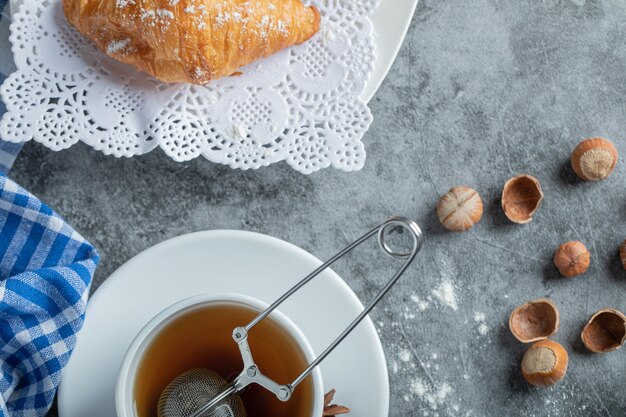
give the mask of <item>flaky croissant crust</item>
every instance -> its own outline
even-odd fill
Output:
[[[256,60],[270,55],[290,46],[304,42],[318,31],[320,23],[320,12],[313,6],[306,7],[298,0],[82,0],[63,0],[64,11],[68,21],[83,35],[94,42],[98,48],[117,60],[129,64],[165,82],[186,82],[204,85],[211,80],[232,74],[242,67]]]

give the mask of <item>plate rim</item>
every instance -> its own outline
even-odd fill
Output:
[[[376,54],[374,70],[367,81],[363,90],[359,96],[365,103],[369,103],[374,96],[378,91],[396,60],[399,52],[405,40],[418,4],[420,0],[406,0],[412,3],[408,4],[409,8],[408,12],[403,16],[407,17],[399,24],[400,28],[400,40],[393,45],[390,57],[387,61],[381,61],[380,54]],[[377,31],[381,29],[376,23],[387,9],[398,5],[392,2],[398,0],[380,0],[380,2],[370,17],[374,34],[374,44],[378,52],[381,48]],[[376,64],[382,69],[376,78],[373,76],[376,71]],[[382,5],[390,5],[385,7]]]
[[[86,313],[88,314],[94,304],[98,303],[101,298],[106,297],[107,289],[124,276],[124,271],[130,268],[136,263],[142,262],[145,257],[149,259],[152,252],[156,252],[172,245],[179,245],[182,241],[207,238],[208,239],[232,238],[248,240],[255,240],[260,243],[274,245],[292,253],[300,258],[321,266],[322,261],[314,255],[296,245],[276,237],[261,233],[249,231],[232,229],[216,229],[192,232],[167,239],[147,248],[130,258],[108,276],[90,297]],[[375,360],[380,361],[380,371],[382,372],[380,408],[383,413],[381,417],[389,416],[390,387],[388,367],[384,350],[380,338],[371,318],[367,316],[360,325],[368,327],[367,335],[374,341],[372,346],[376,352]],[[339,275],[329,268],[329,272],[334,284],[339,286],[347,297],[362,311],[364,307],[363,303],[350,287]],[[67,414],[64,410],[67,402],[71,402],[71,395],[66,393],[63,377],[58,387],[57,398],[57,408],[59,416],[62,417]],[[79,332],[77,340],[77,347],[81,339],[83,332]],[[68,363],[69,367],[74,356],[73,354]]]

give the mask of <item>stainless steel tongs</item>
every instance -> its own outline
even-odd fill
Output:
[[[217,406],[222,402],[235,395],[252,383],[258,384],[275,394],[280,401],[288,401],[297,385],[305,379],[313,369],[325,359],[370,312],[398,280],[410,265],[421,248],[422,244],[422,234],[418,225],[413,221],[404,217],[393,217],[371,230],[349,245],[312,272],[295,285],[249,323],[245,326],[235,328],[233,332],[233,338],[238,345],[244,364],[244,369],[237,378],[226,387],[223,391],[193,413],[190,417],[200,417]],[[374,298],[341,334],[293,381],[287,384],[279,384],[263,374],[255,363],[247,340],[248,334],[257,324],[269,315],[283,302],[310,281],[345,255],[377,233],[379,246],[386,254],[394,258],[406,260],[395,274]],[[409,232],[413,240],[411,250],[407,252],[396,252],[385,242],[385,233],[391,228],[399,226]]]

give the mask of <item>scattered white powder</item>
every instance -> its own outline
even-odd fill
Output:
[[[330,28],[327,28],[322,31],[322,39],[324,43],[326,45],[330,43],[336,39],[336,36],[334,31]]]
[[[447,397],[452,391],[452,387],[447,383],[443,383],[436,391],[432,393],[428,393],[424,395],[424,398],[432,410],[436,410],[443,405]]]
[[[274,4],[270,3],[268,6],[268,10],[272,11],[276,9],[276,6]]]
[[[196,15],[195,19],[199,29],[201,30],[207,27],[206,17],[207,13],[206,7],[204,4],[200,4],[196,10],[195,7],[191,13],[199,12],[200,13]],[[193,6],[188,6],[191,7]]]
[[[172,19],[174,18],[174,14],[170,11],[166,9],[157,9],[156,12],[157,16],[158,16],[163,19]]]
[[[422,380],[418,379],[414,379],[411,383],[411,392],[418,396],[418,397],[423,398],[428,391],[428,387],[424,384]]]
[[[153,10],[144,10],[140,16],[142,20],[153,19],[154,19],[155,15],[155,11]]]
[[[399,359],[403,362],[408,363],[411,359],[411,353],[410,351],[406,349],[402,349],[399,353]]]
[[[134,5],[136,1],[132,0],[117,0],[116,4],[117,8],[124,8],[130,5]]]
[[[193,5],[189,5],[188,7],[184,8],[184,12],[192,14],[196,12],[195,6]]]
[[[431,410],[435,411],[444,405],[449,394],[453,391],[451,386],[445,382],[437,387],[432,387],[427,383],[417,377],[411,381],[410,389],[410,393],[416,396],[425,403]]]
[[[169,5],[173,7],[177,5],[179,2],[179,0],[169,0]]]
[[[203,77],[205,75],[205,71],[204,70],[200,68],[196,68],[195,73],[195,75],[199,78]]]
[[[329,44],[336,39],[336,29],[334,24],[330,22],[326,22],[322,27],[320,32],[322,42],[325,46]]]
[[[475,312],[474,315],[474,321],[477,322],[483,322],[486,320],[486,316],[484,313],[480,312]]]
[[[225,23],[229,22],[232,16],[233,15],[226,14],[222,12],[219,12],[216,16],[214,20],[214,26],[218,28],[222,27]]]
[[[257,24],[257,28],[259,32],[261,39],[267,39],[268,33],[268,29],[270,25],[270,16],[266,15],[262,17],[261,21]]]
[[[121,40],[117,40],[109,42],[106,47],[106,52],[109,54],[113,54],[121,51],[125,48],[127,47],[130,42],[130,39],[123,39]]]
[[[170,11],[166,9],[146,9],[148,10],[143,10],[140,16],[143,21],[148,25],[153,27],[157,24],[162,25],[163,29],[169,27],[170,23],[174,18],[174,14]]]
[[[477,328],[479,334],[484,336],[485,335],[489,332],[489,328],[486,323],[486,316],[484,313],[480,312],[474,312],[474,314],[473,318],[475,322],[479,324]]]
[[[411,377],[408,389],[402,397],[406,402],[419,401],[423,402],[423,415],[428,417],[442,415],[443,410],[452,415],[458,415],[460,410],[462,415],[468,417],[474,413],[470,410],[465,412],[451,394],[455,390],[447,381],[436,378],[443,359],[437,350],[422,352],[425,356],[421,357],[414,356],[412,350],[397,346],[397,358],[389,364],[390,374],[407,373]],[[458,311],[461,298],[457,299],[457,292],[460,288],[455,285],[456,272],[452,264],[446,256],[442,256],[439,270],[440,274],[440,281],[428,294],[413,293],[408,296],[409,302],[400,310],[392,310],[385,308],[385,312],[390,314],[394,313],[401,319],[389,323],[390,328],[402,327],[404,323],[415,318],[419,311],[425,311],[432,303],[440,304],[442,308],[449,307],[454,311]],[[486,314],[476,310],[470,317],[470,323],[474,323],[477,332],[484,336],[491,330],[486,322],[487,318]],[[469,380],[471,376],[467,373],[461,373],[462,379]],[[460,358],[454,355],[453,360],[458,363]]]
[[[277,26],[278,31],[282,33],[283,34],[287,34],[288,32],[287,27],[284,21],[278,19]]]
[[[246,127],[241,124],[234,124],[233,127],[233,133],[235,137],[235,138],[242,139],[246,139],[248,134],[248,131]]]
[[[429,304],[427,301],[422,300],[415,294],[414,294],[410,296],[411,300],[416,304],[417,304],[418,310],[422,312],[426,310],[428,308]]]
[[[445,280],[441,282],[438,288],[434,289],[432,292],[433,296],[441,303],[451,308],[455,311],[458,310],[458,307],[455,294],[454,287],[450,281]]]

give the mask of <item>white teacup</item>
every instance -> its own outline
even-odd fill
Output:
[[[243,305],[261,311],[267,308],[267,304],[251,297],[239,294],[225,293],[221,294],[210,294],[194,296],[180,301],[168,307],[158,314],[140,331],[131,344],[126,354],[120,370],[116,386],[115,396],[117,417],[138,417],[135,407],[134,390],[139,365],[148,347],[161,330],[176,318],[195,309],[205,307],[213,303],[221,303],[226,302]],[[276,309],[269,317],[284,328],[297,344],[309,363],[315,359],[313,349],[303,333],[289,318]],[[322,416],[324,391],[320,369],[316,366],[311,373],[313,394],[313,404],[310,417]],[[292,381],[276,381],[280,383],[287,383]]]

